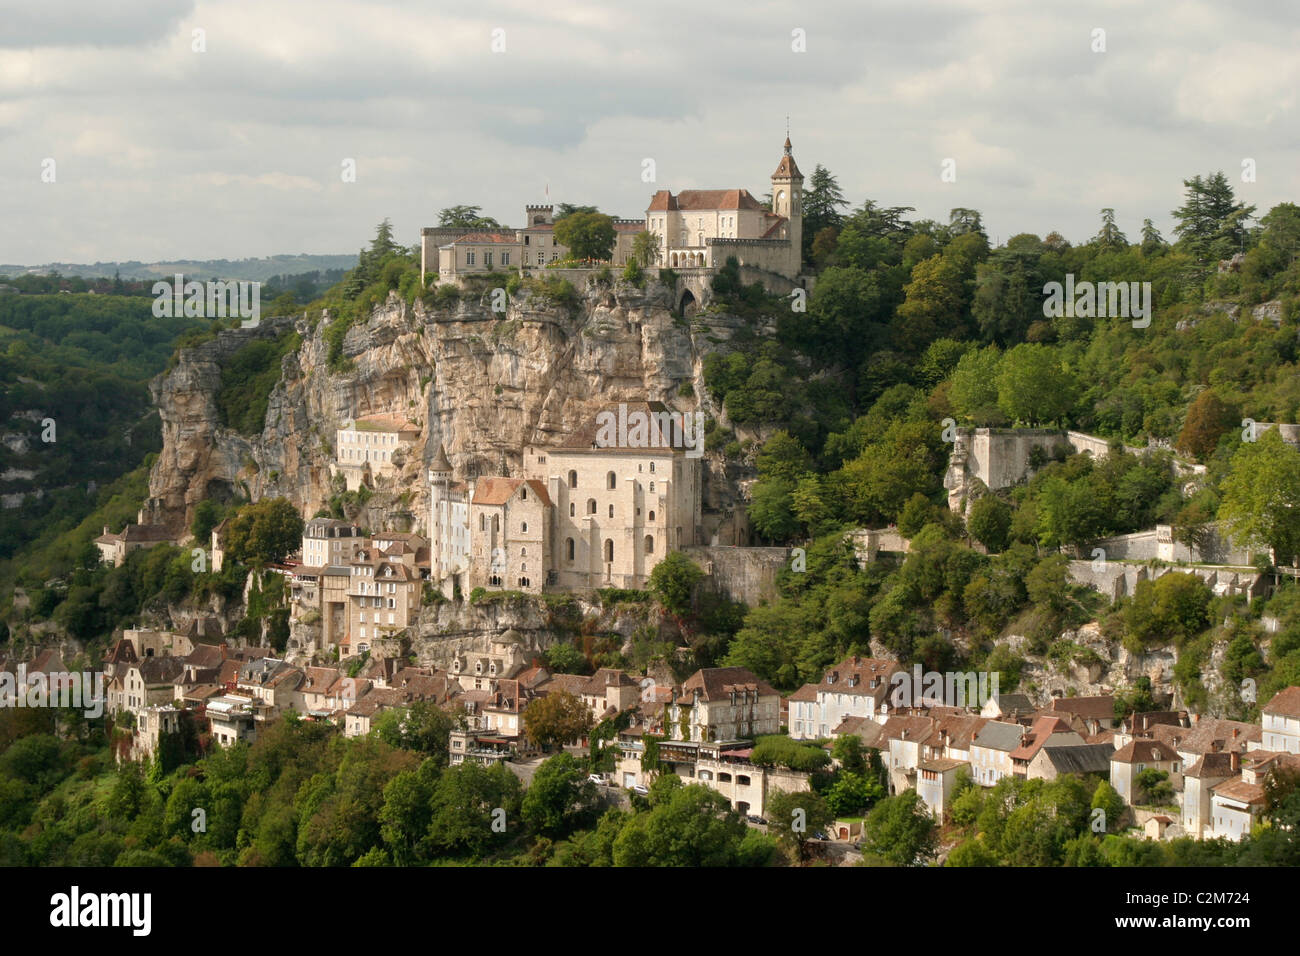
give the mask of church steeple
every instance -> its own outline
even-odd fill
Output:
[[[802,264],[802,189],[803,177],[793,157],[791,142],[787,131],[783,155],[771,178],[772,188],[772,212],[786,219],[783,237],[791,242],[790,275],[798,274]]]

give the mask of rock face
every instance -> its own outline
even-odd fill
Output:
[[[238,491],[254,499],[283,494],[310,517],[334,495],[330,471],[337,430],[351,418],[381,413],[405,417],[421,427],[421,436],[396,474],[377,483],[375,496],[354,518],[374,530],[422,530],[427,522],[428,492],[424,465],[443,443],[459,478],[518,471],[524,446],[553,444],[613,401],[662,401],[675,409],[721,416],[708,400],[702,379],[702,355],[722,347],[743,321],[709,312],[694,318],[694,330],[670,312],[671,290],[650,279],[644,290],[622,282],[587,287],[574,309],[523,289],[510,299],[505,314],[491,312],[491,294],[464,297],[451,311],[407,304],[394,293],[365,320],[356,322],[343,337],[343,369],[329,367],[328,315],[313,327],[305,316],[264,319],[259,328],[222,331],[215,340],[181,352],[177,364],[150,385],[162,418],[164,447],[152,470],[147,518],[178,531],[189,526],[198,502]],[[247,438],[220,424],[216,405],[222,367],[241,346],[258,337],[272,338],[291,326],[302,336],[302,347],[284,357],[261,433]],[[739,494],[725,468],[709,467],[704,506],[719,511],[734,506]],[[678,395],[689,382],[692,398]]]

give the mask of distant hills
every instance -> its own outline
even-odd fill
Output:
[[[45,275],[52,271],[64,276],[95,277],[113,277],[116,272],[123,279],[151,279],[171,276],[179,272],[193,277],[266,281],[276,276],[290,276],[302,273],[352,269],[357,263],[358,255],[311,255],[297,254],[235,260],[182,260],[148,263],[133,260],[122,262],[99,262],[88,264],[54,262],[35,266],[0,264],[0,276]]]

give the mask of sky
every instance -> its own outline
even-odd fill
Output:
[[[988,0],[630,2],[383,0],[67,0],[0,2],[0,263],[230,258],[356,252],[386,216],[406,245],[449,204],[472,204],[507,225],[520,224],[527,203],[593,204],[614,215],[641,218],[655,189],[744,187],[759,198],[769,190],[788,124],[795,158],[807,178],[819,162],[832,171],[849,201],[916,207],[915,217],[946,221],[953,206],[979,208],[992,239],[1056,230],[1075,242],[1095,235],[1105,206],[1133,240],[1148,216],[1168,238],[1187,178],[1221,169],[1261,215],[1278,202],[1300,200],[1300,8],[1291,0],[1259,0],[1240,6],[1217,2]],[[1253,160],[1254,182],[1242,181],[1246,160]]]

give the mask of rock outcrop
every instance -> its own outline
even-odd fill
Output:
[[[624,282],[587,286],[574,308],[521,288],[501,314],[491,311],[491,294],[464,297],[450,310],[407,304],[394,293],[365,320],[356,322],[342,339],[343,362],[329,365],[328,314],[313,325],[306,316],[264,319],[258,328],[222,331],[214,340],[180,352],[176,365],[150,385],[162,418],[164,447],[151,472],[147,519],[179,531],[189,526],[196,506],[206,498],[239,493],[254,499],[282,494],[311,516],[334,495],[330,467],[338,428],[354,417],[380,413],[402,416],[421,427],[421,437],[395,476],[379,480],[376,496],[356,518],[375,530],[422,530],[429,501],[424,465],[443,443],[459,477],[518,471],[524,446],[553,444],[612,401],[662,401],[682,411],[701,409],[718,418],[702,382],[702,356],[722,347],[744,320],[709,312],[685,322],[671,313],[671,291],[651,279],[643,290]],[[274,337],[291,327],[302,337],[301,347],[283,357],[280,378],[270,395],[262,433],[248,437],[220,424],[217,401],[223,365],[249,340]],[[719,512],[735,506],[739,493],[723,467],[710,467],[704,507]]]

